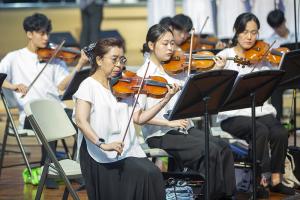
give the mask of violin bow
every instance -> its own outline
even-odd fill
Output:
[[[188,71],[188,76],[190,76],[191,69],[192,57],[193,43],[193,41],[195,30],[196,29],[192,28],[191,38],[190,45],[189,56]]]
[[[271,44],[267,50],[263,55],[260,61],[254,65],[254,66],[251,71],[252,73],[253,71],[258,65],[260,63],[264,60],[270,51],[273,45],[275,44],[276,40],[274,40],[272,44]]]
[[[24,98],[29,91],[32,87],[34,83],[35,83],[42,73],[46,68],[49,63],[52,62],[52,61],[63,46],[63,45],[65,42],[65,40],[63,40],[60,45],[56,48],[53,54],[50,59],[49,59],[41,70],[30,84],[28,87],[27,93],[21,96],[21,98]]]
[[[138,100],[139,97],[142,90],[142,88],[144,84],[147,72],[148,72],[149,64],[150,66],[150,60],[147,65],[147,67],[140,84],[136,97],[134,102],[132,111],[130,115],[130,117],[127,124],[124,135],[123,134],[122,143],[123,143],[125,139],[128,132],[128,130],[130,125],[131,119],[132,121],[133,114],[135,110]],[[117,156],[117,160],[120,154],[118,152]]]
[[[209,18],[209,16],[207,16],[200,30],[199,35],[199,44],[201,40],[201,35],[204,29],[204,28],[206,25]]]

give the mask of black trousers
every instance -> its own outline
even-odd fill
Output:
[[[82,48],[88,45],[93,42],[97,41],[99,37],[100,28],[103,16],[103,5],[100,5],[93,3],[92,4],[86,7],[85,9],[81,10],[82,30],[81,28],[80,44],[81,48]]]
[[[199,172],[203,175],[205,174],[205,161],[204,163],[205,147],[204,132],[195,128],[189,129],[189,134],[182,134],[176,130],[172,130],[168,132],[163,136],[156,137],[152,137],[147,140],[148,145],[152,148],[160,148],[166,151],[175,158],[176,162],[180,164],[182,168],[183,167],[187,167],[192,170],[195,170]],[[218,199],[224,196],[229,196],[233,195],[235,188],[235,179],[233,157],[231,150],[229,146],[226,142],[221,139],[210,136],[209,141],[210,149],[209,160],[210,170],[209,174],[210,178],[210,199]]]
[[[47,154],[47,153],[46,149],[42,146],[41,150],[42,154],[41,160],[40,162],[41,166],[43,166],[45,162]],[[75,124],[74,124],[72,120],[72,116],[73,110],[71,109],[66,108],[64,109],[72,123],[76,130],[77,130],[77,128]],[[32,127],[27,117],[25,119],[23,128],[26,129],[31,129],[32,131]],[[56,152],[57,141],[52,141],[54,142],[49,142],[49,144],[51,148],[54,151],[52,152]]]
[[[287,150],[288,140],[288,135],[287,131],[276,118],[272,115],[264,115],[266,116],[256,117],[256,147],[257,159],[261,164],[262,173],[266,172],[279,173],[284,173],[284,164]],[[225,131],[229,133],[238,138],[246,140],[249,144],[251,138],[252,122],[251,117],[243,116],[238,116],[229,118],[221,122],[221,128]],[[269,153],[269,152],[271,152],[271,157]]]

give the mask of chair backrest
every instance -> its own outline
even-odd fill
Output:
[[[60,102],[49,100],[38,100],[29,103],[25,105],[25,112],[33,128],[38,135],[39,130],[44,135],[48,142],[56,140],[65,138],[76,134],[76,131]]]

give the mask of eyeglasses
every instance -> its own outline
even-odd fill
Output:
[[[117,58],[105,57],[105,56],[102,58],[107,58],[111,59],[112,63],[115,65],[125,65],[127,61],[127,58],[124,56],[118,57],[120,58],[116,57]]]
[[[251,37],[252,36],[254,36],[258,35],[258,30],[254,30],[250,31],[246,30],[240,33],[242,36],[248,36],[250,32]]]

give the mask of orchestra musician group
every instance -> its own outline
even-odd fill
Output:
[[[83,81],[73,96],[75,107],[73,111],[65,110],[78,129],[77,150],[88,198],[92,200],[124,199],[129,200],[157,200],[166,198],[164,180],[159,168],[147,158],[139,143],[136,129],[134,124],[140,125],[144,139],[150,148],[159,148],[165,150],[175,161],[177,170],[199,173],[203,175],[205,171],[205,141],[204,132],[196,127],[192,119],[167,120],[164,115],[173,108],[180,93],[180,89],[188,78],[188,74],[186,68],[177,73],[172,73],[165,68],[165,64],[172,60],[175,53],[185,51],[182,47],[187,44],[189,50],[191,42],[202,43],[207,39],[196,36],[199,40],[193,40],[194,34],[190,35],[193,25],[192,21],[188,16],[181,14],[165,18],[161,22],[150,27],[145,38],[145,42],[142,47],[144,62],[137,70],[136,75],[125,80],[136,81],[139,88],[132,90],[130,94],[119,96],[120,92],[114,90],[114,85],[122,81],[122,77],[125,73],[127,60],[124,55],[125,46],[122,40],[115,38],[101,39],[90,44],[77,53],[79,58],[71,74],[62,58],[42,59],[37,50],[47,48],[51,27],[51,21],[43,14],[37,13],[24,19],[23,26],[28,42],[24,48],[8,53],[0,62],[0,72],[8,75],[2,87],[12,90],[19,104],[20,126],[26,128],[31,128],[25,116],[24,107],[27,103],[39,99],[47,99],[57,101],[61,101],[59,97],[60,92],[65,90],[76,72],[80,71],[82,67],[89,64],[91,68],[90,76]],[[268,197],[269,191],[286,195],[294,195],[296,190],[282,184],[282,176],[285,171],[285,163],[288,141],[288,135],[287,131],[276,117],[276,108],[266,101],[263,106],[256,107],[256,147],[257,156],[261,169],[258,179],[258,187],[262,189],[262,197]],[[228,69],[237,71],[240,75],[262,70],[277,69],[266,60],[250,60],[250,66],[243,66],[227,58],[237,56],[241,58],[246,58],[246,53],[258,44],[260,23],[257,17],[248,11],[239,15],[233,25],[234,35],[229,45],[218,40],[213,43],[213,49],[217,48],[222,49],[218,54],[209,59],[213,62],[212,70]],[[233,199],[236,193],[236,186],[233,153],[227,141],[217,137],[209,136],[209,160],[210,172],[209,199]],[[251,108],[219,112],[217,118],[222,129],[237,138],[243,139],[251,144]],[[268,22],[274,30],[273,38],[282,43],[293,37],[285,25],[285,19],[282,11],[276,10],[271,12]],[[145,93],[143,87],[147,85],[148,77],[162,77],[168,83],[158,87],[164,87],[165,91],[163,95],[158,97],[153,94]],[[31,87],[29,85],[46,64],[48,65]],[[41,165],[43,165],[46,156],[42,147],[42,156]],[[49,179],[48,187],[56,188]],[[194,69],[191,73],[204,73]],[[51,147],[55,150],[56,144],[52,142]],[[197,46],[193,52],[201,48]],[[187,65],[192,61],[187,60]],[[268,180],[267,175],[271,174]]]

